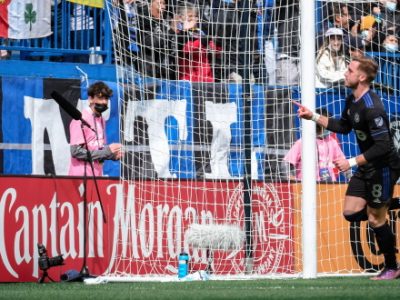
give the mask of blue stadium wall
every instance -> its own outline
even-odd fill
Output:
[[[79,99],[87,99],[86,86],[94,81],[101,80],[107,82],[116,91],[116,74],[114,65],[98,65],[67,63],[58,63],[39,61],[0,60],[0,108],[1,112],[0,135],[0,174],[27,175],[35,174],[40,175],[50,174],[57,175],[56,169],[66,169],[67,159],[62,158],[62,165],[58,162],[60,154],[55,153],[54,148],[60,151],[60,146],[65,146],[69,140],[69,132],[68,128],[71,118],[59,107],[54,106],[55,101],[45,101],[51,98],[50,93],[55,90],[61,93],[76,105]],[[119,142],[118,106],[116,92],[112,103],[108,130],[109,142]],[[110,176],[119,176],[119,164],[114,162],[107,162],[105,166],[106,174]],[[38,124],[40,133],[34,130],[34,124]],[[49,140],[53,140],[55,142],[49,145]],[[87,74],[88,81],[84,81]]]
[[[121,115],[118,103],[115,65],[97,65],[23,61],[0,61],[0,99],[1,107],[0,142],[0,174],[27,175],[66,175],[69,162],[69,123],[71,119],[51,98],[51,93],[56,90],[79,108],[83,107],[87,98],[86,89],[89,84],[99,80],[105,81],[115,91],[107,117],[107,134],[109,143],[121,141],[120,129]],[[164,129],[167,136],[170,155],[169,170],[174,177],[193,179],[198,177],[195,159],[196,131],[204,117],[201,113],[204,109],[204,101],[209,97],[223,103],[233,104],[236,109],[236,121],[230,126],[231,140],[228,164],[229,173],[233,178],[243,175],[243,154],[240,150],[243,146],[244,122],[243,111],[244,102],[241,96],[241,87],[233,84],[219,86],[218,90],[215,85],[192,86],[189,82],[177,82],[159,81],[153,97],[159,101],[170,101],[185,100],[187,136],[183,139],[180,135],[177,120],[172,116],[166,119]],[[286,117],[286,126],[294,125],[299,129],[299,124],[289,100],[299,98],[299,90],[294,88],[287,88],[285,93],[277,94],[276,91],[282,91],[282,87],[265,87],[255,84],[252,110],[253,146],[256,150],[256,178],[262,179],[274,170],[269,169],[267,161],[271,153],[277,149],[272,137],[273,133],[284,128],[273,128],[274,123],[268,123],[266,119]],[[317,106],[324,106],[329,103],[328,110],[338,112],[342,110],[343,100],[347,91],[336,90],[317,94]],[[344,136],[338,135],[339,140],[343,143],[345,155],[352,156],[357,153],[354,135]],[[120,162],[106,161],[104,168],[106,176],[120,176]],[[385,102],[389,111],[396,115],[397,110],[394,99],[386,98],[392,100]],[[285,139],[285,145],[280,146],[281,156],[290,146],[290,136]],[[271,107],[276,107],[281,101],[283,109],[279,111],[271,111]],[[155,174],[154,170],[145,176],[151,177]],[[150,157],[149,169],[153,168]],[[269,94],[276,95],[274,99]],[[276,101],[272,106],[270,101]]]

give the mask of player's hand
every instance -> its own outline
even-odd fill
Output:
[[[333,161],[333,162],[337,169],[338,168],[341,172],[345,172],[349,170],[350,168],[350,166],[348,160],[345,158],[340,158]]]
[[[313,115],[313,112],[306,107],[299,103],[299,102],[292,100],[292,103],[296,105],[298,108],[297,113],[298,117],[308,120],[312,120],[311,119]]]
[[[122,145],[118,143],[114,143],[109,145],[111,151],[114,155],[115,159],[119,160],[120,159],[123,157]]]

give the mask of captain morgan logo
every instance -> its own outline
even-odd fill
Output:
[[[290,258],[292,251],[291,243],[290,224],[287,223],[293,219],[289,217],[289,207],[284,207],[291,201],[280,198],[283,195],[289,195],[289,193],[279,193],[277,189],[273,184],[265,183],[253,186],[252,201],[252,232],[254,264],[253,268],[253,272],[257,274],[265,274],[279,272],[287,272],[291,270]],[[240,224],[245,229],[244,225],[243,194],[242,188],[239,185],[235,190],[228,202],[227,217],[228,222]],[[233,266],[237,272],[242,271],[244,266],[243,260],[232,260]]]

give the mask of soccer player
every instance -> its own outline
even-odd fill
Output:
[[[345,86],[352,89],[352,94],[348,96],[340,119],[329,118],[315,113],[299,103],[295,103],[298,107],[298,116],[307,120],[311,120],[333,132],[346,134],[354,129],[361,154],[349,159],[341,158],[333,162],[340,171],[344,172],[353,167],[358,167],[348,185],[344,202],[343,211],[344,218],[350,222],[368,220],[370,226],[373,230],[381,253],[383,253],[385,266],[379,275],[370,279],[377,280],[391,280],[399,277],[400,273],[396,260],[395,238],[387,222],[386,217],[395,184],[400,174],[400,159],[397,154],[390,133],[388,117],[380,97],[371,90],[370,86],[378,71],[378,65],[373,59],[362,57],[351,60],[345,75]]]

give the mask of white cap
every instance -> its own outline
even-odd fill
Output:
[[[337,28],[334,27],[330,28],[326,31],[325,36],[326,37],[328,37],[334,35],[339,36],[343,36],[343,30],[341,28]]]

